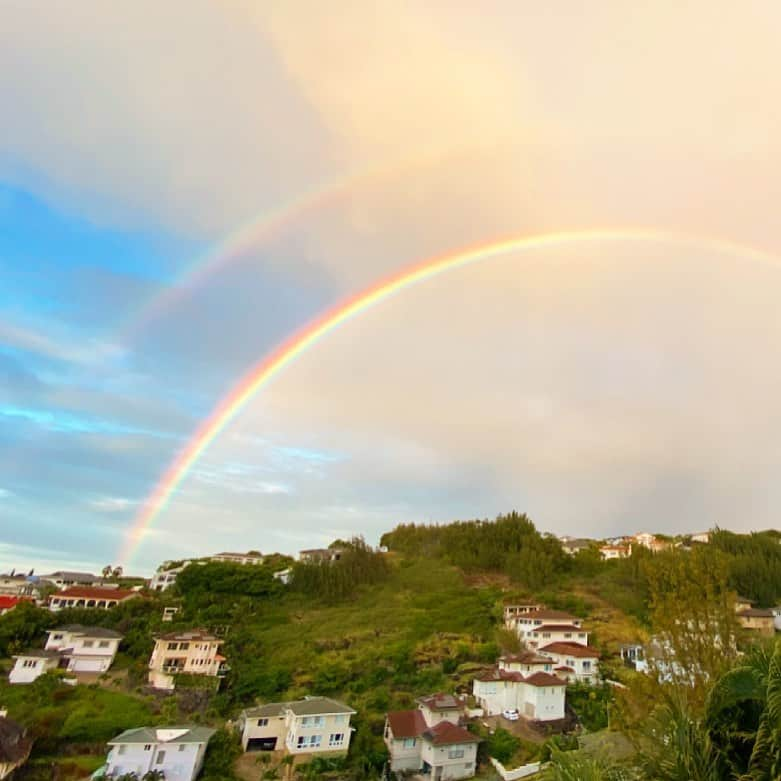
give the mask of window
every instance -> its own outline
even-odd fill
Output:
[[[463,748],[459,746],[451,747],[448,752],[448,759],[458,759],[463,758],[465,753]]]
[[[349,718],[348,715],[344,714],[339,714],[341,715],[336,715],[334,718],[334,723],[339,724],[345,724],[347,723]]]
[[[179,752],[183,752],[186,748],[186,744],[181,744],[178,746],[178,750]]]
[[[416,744],[416,739],[414,738],[405,738],[403,741],[403,748],[407,749],[411,748],[414,748]]]
[[[118,748],[118,754],[121,755],[125,754],[126,750],[126,746],[124,745],[120,745]]]
[[[584,672],[592,670],[591,669],[591,662],[589,661],[583,661],[582,666]]]
[[[22,666],[25,668],[32,668],[37,666],[37,661],[35,660],[25,660]]]
[[[297,743],[297,748],[315,748],[320,746],[321,742],[321,735],[313,735],[309,736],[298,736]]]
[[[167,649],[170,650],[177,650],[177,648],[178,644],[174,642],[169,642],[167,645]]]
[[[302,722],[302,727],[309,727],[311,726],[316,727],[323,726],[324,722],[324,716],[309,716],[307,717],[303,717]]]
[[[550,672],[552,668],[552,665],[550,664],[545,664],[544,663],[543,668],[545,672]]]
[[[150,751],[151,749],[151,744],[145,744],[143,750],[146,751]]]
[[[82,644],[84,648],[92,648],[94,645],[94,641],[92,640],[84,640]]]
[[[565,639],[568,639],[572,637],[572,633],[570,632],[568,632],[564,634]]]
[[[52,639],[57,640],[62,640],[64,636],[62,633],[55,633],[54,635],[53,633]]]
[[[268,718],[259,718],[257,721],[257,726],[262,727],[264,727],[268,725]]]
[[[108,648],[109,646],[109,641],[107,640],[103,640],[99,642],[99,647],[102,648]]]
[[[165,757],[166,752],[164,751],[159,751],[157,755],[156,762],[156,764],[163,764]]]
[[[184,642],[179,644],[179,650],[188,650],[190,645],[189,642]]]
[[[329,747],[341,746],[344,742],[344,733],[332,733],[329,738]]]

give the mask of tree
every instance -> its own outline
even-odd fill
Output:
[[[710,692],[706,705],[706,721],[711,737],[720,750],[726,764],[737,777],[754,781],[769,781],[781,777],[781,642],[777,642],[771,647],[755,647],[717,681]]]
[[[599,756],[591,756],[579,751],[564,751],[552,745],[550,764],[544,776],[545,781],[629,781],[630,775],[606,758]]]
[[[122,577],[124,571],[122,566],[115,566],[112,572],[112,577],[114,578],[118,578]]]
[[[107,578],[111,577],[112,571],[112,565],[105,565],[102,570],[102,574],[103,578]]]
[[[645,566],[650,596],[650,617],[656,640],[648,657],[667,684],[683,687],[688,699],[702,703],[707,689],[730,665],[737,655],[735,640],[739,628],[734,609],[734,596],[728,587],[728,562],[720,552],[703,546],[689,552],[669,551],[647,558]]]

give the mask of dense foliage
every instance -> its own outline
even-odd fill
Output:
[[[532,590],[540,590],[553,582],[568,568],[568,561],[556,537],[541,536],[528,516],[514,512],[500,517],[493,521],[470,521],[439,525],[402,524],[382,537],[381,543],[390,549],[410,556],[423,556],[444,559],[467,572],[486,571],[505,573],[520,584]]]

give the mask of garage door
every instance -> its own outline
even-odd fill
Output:
[[[73,659],[70,669],[75,672],[100,672],[103,668],[103,659]]]
[[[271,738],[257,738],[248,740],[247,751],[275,751],[277,740],[276,736]]]

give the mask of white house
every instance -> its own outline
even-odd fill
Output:
[[[151,591],[163,591],[174,585],[177,577],[191,562],[187,560],[175,567],[166,566],[165,564],[159,567],[151,579],[149,587]]]
[[[555,661],[554,672],[559,675],[567,681],[591,684],[596,682],[598,677],[598,670],[599,652],[592,648],[573,642],[554,642],[538,649],[540,654],[551,658]]]
[[[125,731],[108,742],[109,748],[104,777],[116,777],[134,772],[139,778],[151,770],[162,771],[166,781],[193,781],[201,770],[208,742],[216,730],[203,727],[144,727]]]
[[[473,694],[486,715],[497,715],[506,710],[517,710],[525,718],[538,721],[553,721],[564,718],[566,681],[548,672],[539,671],[524,675],[520,672],[507,670],[497,666],[488,670],[476,677],[473,683]],[[549,658],[546,663],[552,664]]]
[[[582,623],[581,619],[566,612],[544,608],[531,610],[516,615],[512,624],[509,628],[516,628],[520,636],[523,637],[525,632],[529,631],[541,626],[546,623],[551,624],[571,624],[576,627],[580,627]]]
[[[14,655],[15,663],[9,674],[9,683],[14,684],[29,684],[47,672],[58,669],[61,659],[59,652],[41,649],[32,649]]]
[[[66,588],[72,586],[84,586],[91,587],[100,585],[102,581],[101,577],[91,573],[68,571],[59,571],[46,575],[41,575],[40,580],[55,586],[60,589]]]
[[[211,561],[215,562],[232,563],[243,565],[259,565],[263,563],[264,559],[263,555],[258,551],[250,551],[246,553],[222,552],[211,556]]]
[[[37,583],[37,578],[33,576],[29,576],[13,574],[4,574],[0,576],[0,595],[5,595],[21,597],[24,596],[36,598],[40,598],[40,592]]]
[[[541,646],[556,642],[570,642],[588,646],[588,633],[581,627],[574,624],[546,624],[540,626],[524,632],[523,638],[527,646],[532,649],[536,649]]]
[[[201,628],[187,631],[173,632],[156,637],[154,649],[150,658],[148,680],[153,687],[160,689],[171,690],[175,688],[175,676],[181,673],[206,676],[223,677],[227,670],[225,659],[219,652],[223,640]]]
[[[630,557],[631,552],[631,546],[627,545],[602,545],[599,549],[601,558],[604,560],[613,560]]]
[[[49,610],[56,612],[63,609],[74,608],[89,608],[110,609],[128,600],[139,596],[137,591],[106,587],[70,587],[62,590],[52,595],[49,600]]]
[[[464,704],[452,695],[436,694],[418,700],[419,709],[387,713],[384,738],[390,754],[390,768],[392,772],[418,771],[440,781],[471,778],[475,775],[478,737],[457,724],[464,712]]]
[[[350,718],[357,712],[341,702],[325,697],[308,697],[302,700],[268,704],[248,709],[242,712],[239,722],[242,746],[245,751],[282,751],[293,756],[330,755],[343,755],[348,751],[353,729],[350,725]]]
[[[293,571],[291,567],[286,568],[273,573],[273,578],[279,581],[284,585],[288,585],[292,577],[292,573]]]
[[[72,672],[105,672],[111,667],[123,635],[115,631],[100,627],[87,627],[79,625],[67,625],[56,629],[49,630],[45,649],[59,652],[64,662],[63,667]]]

